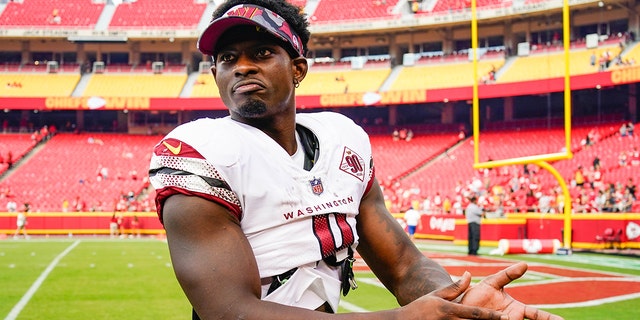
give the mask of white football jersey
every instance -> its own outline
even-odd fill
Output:
[[[158,194],[156,202],[161,220],[164,199],[176,193],[202,197],[225,206],[238,220],[254,252],[261,277],[265,278],[280,274],[293,268],[316,262],[357,245],[356,219],[361,199],[371,185],[374,173],[369,139],[365,132],[348,118],[336,113],[322,112],[297,114],[296,122],[314,132],[319,142],[319,156],[311,171],[304,170],[281,146],[260,130],[233,120],[229,117],[217,119],[202,119],[181,125],[171,132],[155,147],[150,166],[150,179]]]

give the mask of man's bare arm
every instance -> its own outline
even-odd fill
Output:
[[[362,200],[358,217],[358,233],[360,237],[360,243],[358,247],[358,251],[372,270],[385,285],[395,296],[401,305],[405,305],[428,293],[453,283],[450,276],[440,265],[424,256],[417,248],[385,206],[383,195],[378,182],[374,181],[372,188]]]
[[[394,319],[500,319],[501,313],[480,307],[466,306],[448,301],[441,297],[458,296],[469,285],[470,277],[466,277],[462,282],[453,284],[402,308],[366,313],[329,314],[260,300],[260,280],[256,262],[251,248],[237,221],[228,212],[224,207],[202,198],[174,195],[167,199],[163,207],[163,219],[172,261],[177,278],[188,298],[201,319],[289,320],[340,319],[364,319],[371,320]]]

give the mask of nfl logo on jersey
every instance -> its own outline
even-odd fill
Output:
[[[315,178],[312,180],[310,180],[310,184],[313,192],[314,194],[319,195],[324,191],[321,179],[313,177]]]

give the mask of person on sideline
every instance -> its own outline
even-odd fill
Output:
[[[116,237],[119,235],[119,231],[118,216],[117,218],[115,211],[112,215],[112,218],[111,216],[109,224],[110,236],[112,238]]]
[[[29,202],[24,204],[24,208],[23,210],[18,212],[17,214],[16,221],[16,229],[14,235],[14,239],[18,239],[19,235],[21,234],[23,235],[25,239],[29,239],[29,237],[26,230],[27,223],[27,215],[30,210],[30,206]]]
[[[477,204],[477,200],[478,200],[476,196],[471,196],[470,201],[465,210],[465,215],[468,225],[468,255],[478,255],[478,251],[480,247],[480,240],[481,236],[480,232],[481,228],[481,220],[484,216],[484,210]]]
[[[199,51],[213,58],[212,73],[223,101],[231,116],[215,119],[200,119],[178,126],[155,146],[150,164],[150,179],[157,192],[156,202],[159,217],[166,231],[168,246],[176,276],[192,306],[194,319],[466,319],[562,319],[557,316],[514,300],[502,288],[525,273],[527,265],[521,261],[470,286],[471,275],[465,272],[456,283],[441,266],[421,253],[386,208],[382,191],[375,176],[371,146],[365,132],[351,120],[337,112],[296,113],[295,90],[307,74],[308,66],[305,55],[309,38],[308,23],[302,9],[283,0],[231,0],[221,3],[214,13],[212,22],[197,40]],[[381,282],[394,294],[401,307],[384,311],[335,315],[340,297],[357,287],[352,270],[356,249]]]
[[[407,225],[407,231],[411,239],[415,239],[415,235],[416,229],[420,222],[420,216],[421,216],[420,212],[416,210],[412,206],[404,212],[404,219]]]

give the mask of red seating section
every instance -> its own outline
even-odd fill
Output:
[[[434,6],[429,12],[440,13],[449,11],[454,12],[470,9],[471,5],[471,0],[438,0]],[[507,1],[497,0],[479,0],[475,3],[477,8],[505,7],[509,7],[512,5],[512,1],[508,0]],[[426,13],[426,11],[423,11],[418,14]]]
[[[0,25],[7,26],[35,26],[49,28],[74,26],[81,27],[94,27],[104,7],[104,3],[94,3],[90,0],[71,0],[59,1],[37,0],[25,0],[22,2],[9,2],[0,16]],[[59,20],[53,18],[59,16]]]
[[[9,166],[8,161],[9,154],[11,154],[11,163],[19,160],[30,150],[35,146],[35,142],[32,138],[31,134],[2,134],[0,137],[0,175],[7,170]]]
[[[369,19],[384,17],[390,18],[394,16],[392,10],[399,0],[374,1],[370,0],[353,0],[349,1],[337,0],[321,0],[310,18],[311,23],[352,20]]]
[[[151,151],[160,138],[156,136],[123,135],[111,134],[60,134],[53,137],[33,157],[22,163],[16,171],[1,183],[0,187],[10,187],[16,203],[31,202],[34,211],[61,211],[63,200],[73,201],[77,198],[86,203],[88,210],[99,205],[106,211],[113,211],[115,201],[120,199],[121,195],[132,191],[137,195],[148,182],[147,174]],[[98,179],[98,171],[101,166],[108,168],[108,175],[106,179]],[[4,208],[8,199],[4,198],[0,200],[0,208]],[[131,175],[136,173],[136,179]]]
[[[197,3],[192,0],[137,0],[136,2],[128,3],[123,3],[117,7],[110,23],[110,27],[129,27],[141,29],[158,28],[183,29],[192,28],[196,28],[206,8],[206,3]]]
[[[101,206],[103,211],[113,210],[114,202],[130,191],[139,194],[148,184],[147,171],[152,148],[161,137],[117,134],[58,134],[43,144],[42,149],[36,150],[32,157],[18,164],[16,171],[0,183],[0,193],[9,189],[18,203],[31,202],[35,211],[60,211],[64,199],[70,202],[77,198],[85,202],[88,210],[95,206]],[[473,139],[469,138],[459,143],[456,133],[441,134],[417,134],[409,141],[395,140],[389,135],[371,135],[371,141],[377,176],[384,188],[386,196],[398,200],[398,190],[418,190],[417,197],[425,198],[439,193],[444,197],[456,198],[455,188],[458,184],[469,185],[475,177],[487,182],[486,188],[496,185],[507,186],[512,176],[522,176],[522,165],[496,168],[488,177],[473,168]],[[640,176],[640,165],[634,165],[618,166],[619,153],[629,154],[638,143],[638,135],[622,137],[617,133],[621,123],[610,123],[599,125],[573,127],[572,143],[573,159],[557,161],[552,164],[570,186],[574,172],[578,165],[589,168],[596,156],[600,158],[605,182],[619,182],[623,185],[628,179]],[[560,152],[564,142],[563,129],[558,126],[551,129],[530,129],[481,132],[481,161],[487,161],[490,155],[495,160]],[[0,153],[5,157],[10,148],[17,160],[34,147],[30,134],[0,134]],[[554,177],[543,169],[536,175],[541,191],[547,192],[559,185]],[[592,134],[595,144],[585,147],[581,142],[588,133]],[[107,179],[97,177],[100,167],[108,168]],[[4,207],[8,199],[0,194],[0,207]],[[571,186],[571,192],[574,197],[580,191]],[[393,208],[397,210],[408,204],[404,202]],[[640,202],[636,201],[634,210],[639,208]],[[136,179],[132,178],[132,171],[137,173]]]
[[[381,135],[371,136],[372,150],[376,168],[376,174],[380,180],[390,181],[398,178],[407,173],[412,169],[439,154],[456,143],[457,139],[456,134],[441,134],[421,135],[413,137],[411,141],[397,140],[393,140],[390,135]]]
[[[299,7],[304,9],[306,7],[307,1],[308,0],[289,0],[288,2],[293,4]]]
[[[443,197],[456,198],[455,188],[459,183],[464,186],[469,185],[473,179],[477,178],[484,182],[488,182],[487,189],[494,185],[501,185],[507,187],[512,176],[522,176],[523,166],[497,167],[487,180],[485,174],[478,170],[473,169],[473,142],[471,138],[444,153],[436,149],[434,155],[422,143],[434,144],[434,141],[415,139],[411,142],[398,141],[390,147],[380,143],[381,139],[373,137],[372,141],[379,180],[386,181],[389,174],[398,176],[401,172],[405,172],[419,163],[424,163],[426,158],[439,155],[436,160],[402,179],[393,189],[419,189],[421,197],[432,197],[438,192]],[[626,166],[620,167],[618,163],[618,156],[622,153],[629,154],[638,143],[638,136],[622,137],[617,133],[621,122],[589,126],[580,126],[573,128],[572,141],[573,159],[557,161],[552,164],[564,179],[574,197],[581,191],[570,184],[578,164],[589,169],[592,165],[593,159],[597,156],[601,159],[603,182],[625,184],[630,177],[637,185],[640,174],[640,166],[630,165],[630,158]],[[564,145],[564,128],[556,127],[550,130],[539,129],[481,132],[480,162],[490,159],[505,159],[561,152]],[[541,169],[536,176],[541,191],[549,193],[558,186],[558,182],[552,174]],[[581,144],[589,131],[596,137],[594,145],[587,147]],[[402,203],[396,207],[400,209],[408,204]],[[640,201],[636,201],[634,208],[640,207]],[[420,146],[410,146],[406,144],[418,143]],[[416,151],[423,147],[425,151]]]

